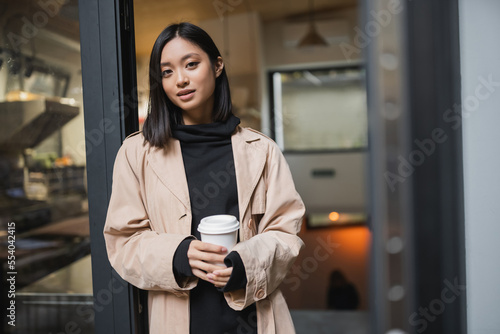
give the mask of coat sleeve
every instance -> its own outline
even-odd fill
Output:
[[[104,230],[104,236],[108,255],[111,265],[122,278],[137,287],[146,290],[161,290],[171,292],[177,295],[185,295],[184,291],[196,286],[197,278],[187,277],[181,283],[176,281],[173,270],[173,262],[174,254],[178,246],[189,235],[159,233],[151,229],[151,223],[147,213],[144,192],[144,186],[141,182],[142,174],[141,160],[138,139],[133,140],[126,140],[118,152],[114,165],[112,190]]]
[[[266,186],[266,209],[259,223],[257,234],[248,240],[238,243],[232,250],[239,252],[247,274],[247,283],[246,288],[226,293],[225,297],[230,307],[236,310],[241,310],[255,302],[264,299],[275,291],[286,276],[288,272],[304,245],[302,241],[297,235],[300,230],[305,210],[304,204],[296,190],[293,181],[288,165],[279,148],[273,142],[269,151],[266,166],[262,176]]]

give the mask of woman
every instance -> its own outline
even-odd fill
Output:
[[[294,187],[288,165],[276,144],[259,132],[239,127],[239,119],[232,115],[229,87],[223,61],[217,48],[208,34],[198,27],[188,23],[169,25],[157,38],[150,57],[150,96],[149,113],[142,131],[127,137],[117,155],[114,168],[112,192],[104,232],[110,262],[123,279],[142,289],[149,290],[148,297],[150,333],[294,333],[293,325],[284,299],[278,287],[304,244],[297,235],[305,208]],[[197,227],[202,217],[214,214],[228,214],[240,217],[239,243],[228,253],[223,247],[201,242]],[[222,267],[216,263],[224,263],[227,267]]]

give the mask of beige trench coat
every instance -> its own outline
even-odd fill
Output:
[[[187,278],[180,286],[174,277],[172,265],[174,253],[181,241],[190,235],[192,218],[190,201],[179,141],[173,138],[163,150],[143,144],[143,137],[140,132],[127,138],[118,152],[114,168],[112,192],[104,230],[106,245],[111,265],[123,279],[144,290],[149,290],[148,297],[150,333],[189,334],[189,291],[198,283],[198,278]],[[258,332],[264,334],[289,334],[295,332],[286,303],[279,287],[304,244],[298,235],[305,209],[302,201],[295,189],[288,166],[280,150],[274,142],[256,131],[238,126],[232,137],[232,143],[236,176],[241,227],[239,232],[241,241],[234,248],[240,255],[245,267],[248,281],[246,288],[226,293],[225,298],[231,309],[240,310],[256,302]],[[253,319],[241,319],[243,333],[245,325]]]

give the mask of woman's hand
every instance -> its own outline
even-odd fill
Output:
[[[203,242],[198,240],[193,240],[190,244],[187,254],[192,271],[195,276],[199,278],[212,283],[217,287],[225,286],[232,272],[232,268],[221,267],[224,261],[227,251],[225,247]]]
[[[208,280],[218,288],[223,287],[227,284],[232,273],[233,268],[232,267],[228,267],[228,268],[216,270],[212,273],[207,274],[207,276]]]

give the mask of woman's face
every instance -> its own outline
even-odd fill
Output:
[[[212,122],[212,115],[214,100],[215,79],[221,74],[223,67],[221,56],[216,63],[212,65],[208,56],[200,47],[180,37],[176,37],[166,44],[162,51],[160,63],[162,78],[162,86],[167,96],[174,104],[182,109],[183,113],[184,124],[188,125],[193,124],[200,124]]]

